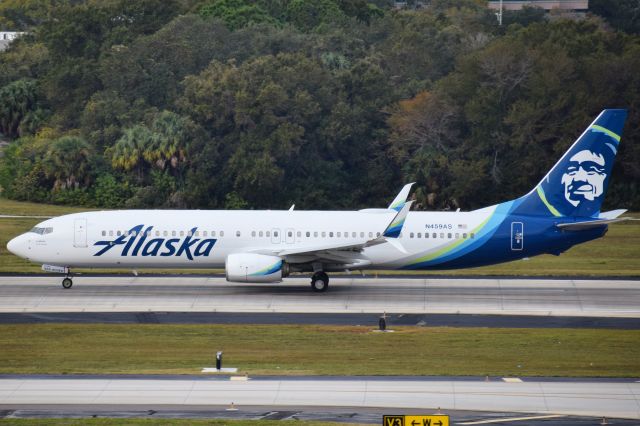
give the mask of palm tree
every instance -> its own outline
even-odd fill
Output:
[[[47,151],[44,159],[45,173],[50,177],[55,179],[54,189],[70,189],[77,188],[81,185],[87,185],[90,177],[90,164],[91,150],[89,145],[86,141],[79,137],[73,136],[65,136],[53,141]]]
[[[155,120],[152,127],[155,134],[155,138],[154,142],[145,153],[145,159],[150,163],[155,163],[161,169],[165,169],[167,161],[172,169],[176,169],[179,165],[185,161],[185,153],[190,134],[188,122],[184,117],[169,111],[163,111]]]
[[[140,178],[142,177],[143,161],[146,157],[145,153],[154,147],[157,137],[145,126],[139,124],[125,130],[123,135],[110,150],[111,160],[113,167],[129,171],[136,169]]]

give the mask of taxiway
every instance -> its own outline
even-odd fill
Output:
[[[517,315],[595,317],[640,318],[640,280],[505,279],[385,278],[333,278],[328,293],[311,293],[307,277],[291,278],[280,284],[231,284],[221,278],[170,276],[163,277],[125,276],[79,276],[74,278],[74,288],[67,290],[61,288],[59,277],[45,276],[2,276],[0,280],[0,312],[9,313],[61,312],[245,312],[294,313],[372,313],[437,314]]]

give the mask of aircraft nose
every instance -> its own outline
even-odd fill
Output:
[[[16,256],[25,257],[25,243],[23,235],[19,235],[11,240],[7,244],[7,249]]]

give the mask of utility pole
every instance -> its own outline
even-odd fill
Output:
[[[499,26],[503,25],[502,24],[503,10],[503,0],[500,0],[499,5],[499,12],[496,13],[496,14],[498,21]]]

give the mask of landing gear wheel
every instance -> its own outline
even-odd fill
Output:
[[[68,277],[67,277],[62,280],[62,285],[64,289],[69,289],[72,287],[73,283],[72,279]]]
[[[327,274],[323,272],[318,272],[313,274],[311,281],[311,287],[314,292],[324,292],[328,289],[329,283],[329,278]]]

